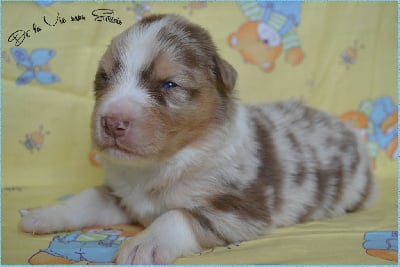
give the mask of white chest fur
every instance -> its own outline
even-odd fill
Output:
[[[151,197],[149,185],[152,179],[154,179],[159,171],[159,167],[155,165],[143,162],[135,166],[108,164],[105,165],[106,174],[105,177],[107,185],[112,188],[113,194],[121,200],[121,204],[131,217],[145,226],[149,224],[158,216],[162,213],[164,209],[162,203]]]

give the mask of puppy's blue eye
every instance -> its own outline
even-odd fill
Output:
[[[166,90],[174,88],[178,86],[176,83],[169,81],[167,82],[166,82],[162,84],[162,88]]]

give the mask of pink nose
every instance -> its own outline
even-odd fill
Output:
[[[102,126],[104,130],[104,131],[107,135],[115,138],[122,137],[126,134],[128,129],[131,122],[128,120],[123,120],[119,118],[103,116],[101,120]]]

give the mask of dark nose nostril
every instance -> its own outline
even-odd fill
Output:
[[[108,136],[117,137],[121,137],[125,135],[128,129],[130,124],[130,120],[123,120],[118,118],[110,117],[102,117],[101,122],[102,128],[103,126],[104,131]]]

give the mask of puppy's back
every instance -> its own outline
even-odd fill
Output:
[[[334,117],[324,112],[307,107],[296,101],[290,101],[270,104],[246,105],[258,145],[258,155],[259,161],[258,180],[265,180],[267,204],[272,214],[271,218],[274,225],[286,225],[306,220],[334,216],[368,206],[374,198],[375,192],[375,186],[373,176],[369,164],[369,159],[364,143],[355,131]]]

